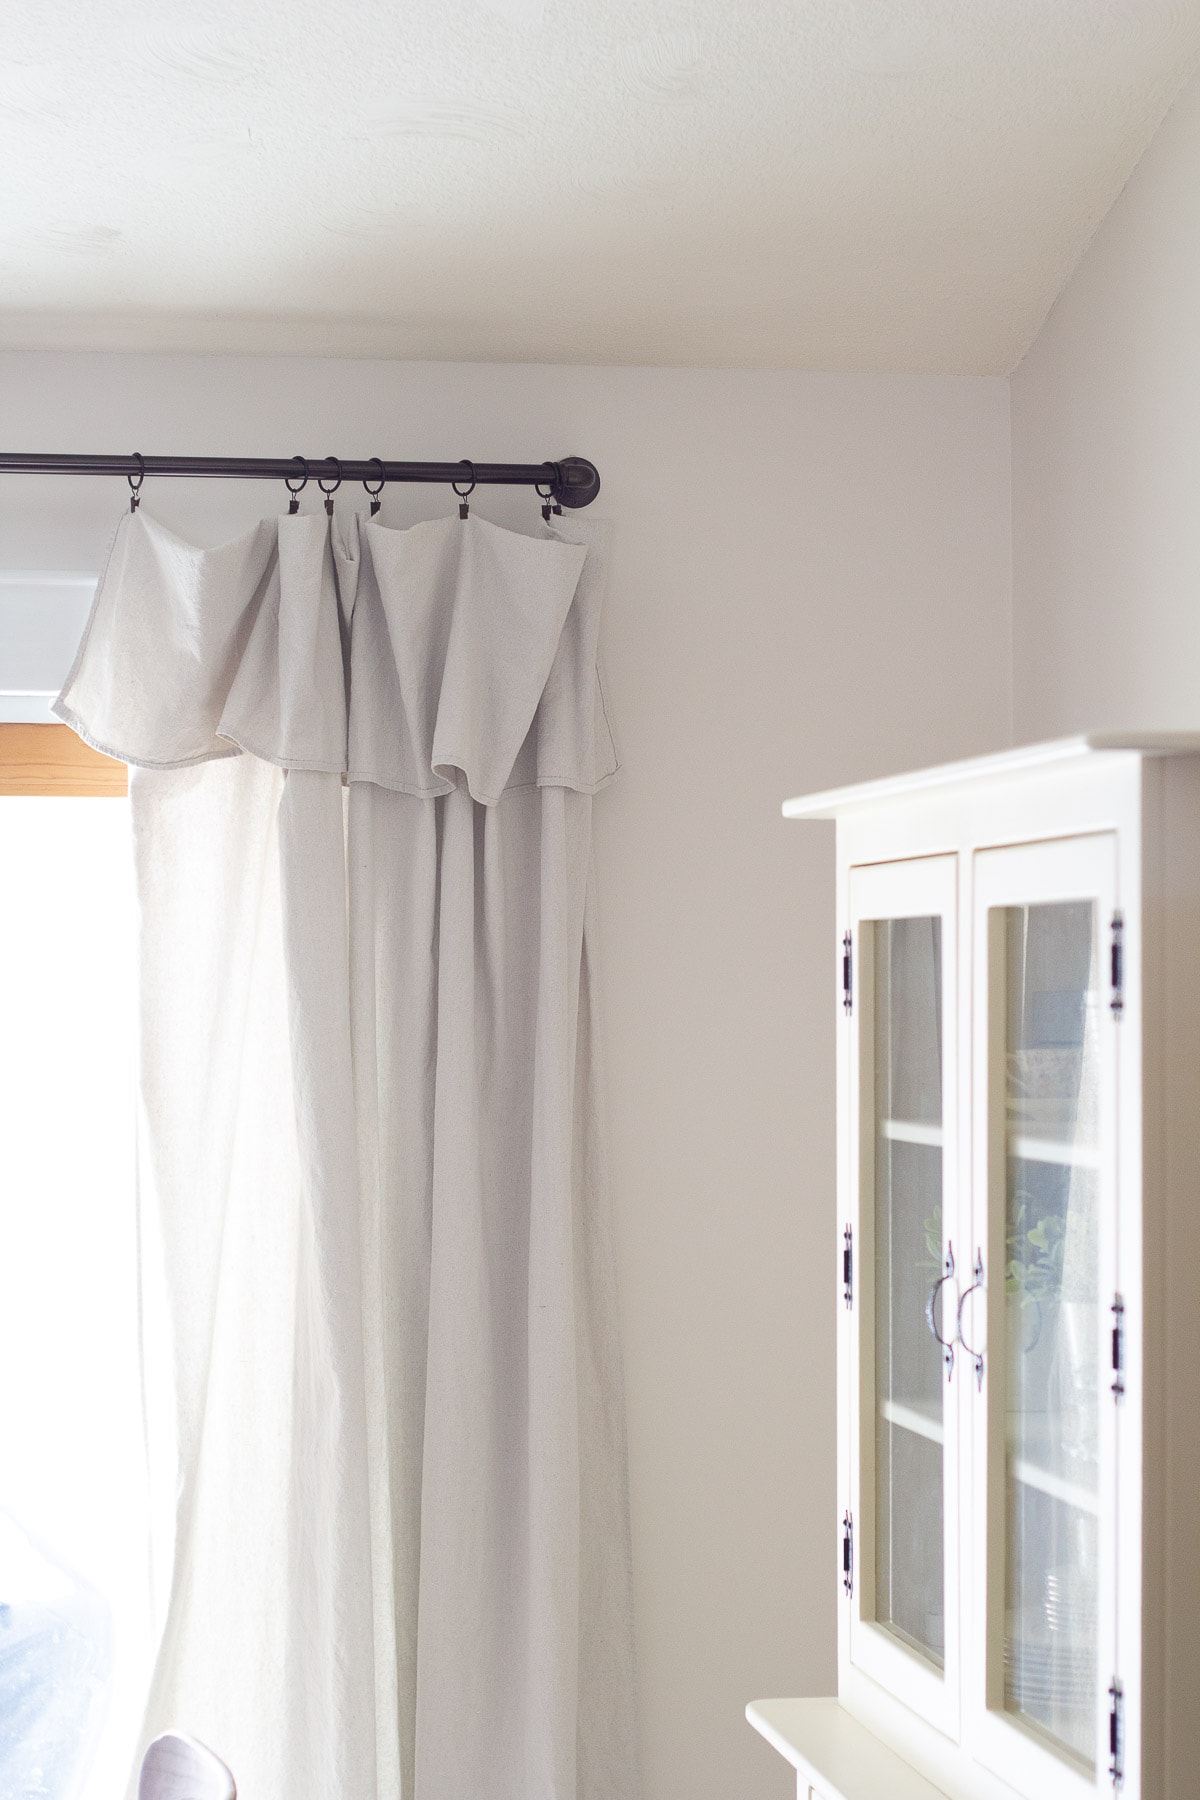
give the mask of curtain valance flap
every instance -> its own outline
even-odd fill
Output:
[[[432,797],[464,784],[476,800],[493,804],[508,787],[561,786],[592,794],[610,780],[618,767],[596,662],[604,541],[603,526],[572,521],[573,542],[555,530],[529,537],[478,519],[441,519],[398,530],[352,516],[346,529],[318,514],[263,519],[242,537],[213,549],[193,547],[140,511],[122,517],[78,657],[54,710],[94,746],[131,764],[168,769],[246,752],[280,767],[332,772],[406,793]]]

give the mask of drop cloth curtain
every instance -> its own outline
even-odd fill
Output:
[[[398,531],[354,520],[346,540],[324,515],[267,519],[232,544],[201,551],[139,513],[122,519],[79,658],[56,709],[87,741],[129,762],[141,920],[143,1198],[168,1291],[179,1453],[174,1557],[145,1736],[179,1725],[219,1750],[250,1800],[629,1800],[635,1792],[623,1427],[594,1061],[591,799],[617,767],[595,663],[603,546],[449,519]]]

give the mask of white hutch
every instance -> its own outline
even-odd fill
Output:
[[[1029,748],[786,803],[788,818],[837,820],[838,1096],[838,1491],[830,1554],[840,1593],[837,1697],[754,1702],[747,1717],[797,1769],[799,1800],[1063,1800],[1196,1800],[1200,1793],[1200,736],[1107,734]]]

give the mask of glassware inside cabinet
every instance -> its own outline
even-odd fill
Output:
[[[939,917],[880,920],[874,924],[875,1264],[875,1613],[877,1622],[939,1670],[944,1657],[944,1535],[943,1529],[944,1391],[943,1354],[926,1318],[930,1295],[942,1275],[942,947]],[[934,1319],[940,1315],[940,1292],[934,1296]]]
[[[1006,1245],[1005,1300],[1006,1384],[1005,1709],[1089,1768],[1094,1766],[1099,1550],[1099,1298],[1098,969],[1095,909],[1090,900],[1007,907],[1005,911],[1006,1021]]]

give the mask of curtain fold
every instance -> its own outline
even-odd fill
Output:
[[[256,1800],[632,1800],[636,1792],[625,1459],[615,1294],[595,1069],[591,802],[617,769],[595,658],[604,542],[589,528],[528,538],[470,518],[395,530],[355,520],[344,542],[322,517],[272,519],[215,551],[186,545],[140,512],[122,519],[81,652],[56,709],[89,741],[129,761],[141,914],[143,1185],[162,1240],[180,1440],[173,1573],[145,1736],[177,1724],[212,1743]]]

